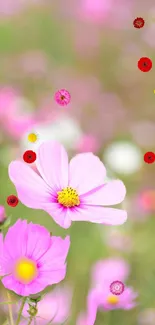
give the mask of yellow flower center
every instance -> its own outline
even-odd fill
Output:
[[[30,133],[28,136],[28,141],[34,143],[37,141],[37,135],[34,133]]]
[[[20,282],[24,284],[28,284],[32,282],[35,278],[37,275],[37,268],[35,262],[31,260],[26,258],[22,258],[17,261],[15,265],[15,276]]]
[[[65,207],[71,207],[78,206],[80,203],[79,197],[77,192],[76,190],[71,188],[72,187],[66,187],[68,188],[64,188],[63,190],[58,192],[57,195],[58,193],[58,198],[57,198],[59,203],[61,204]]]
[[[110,295],[107,299],[107,302],[112,305],[114,305],[118,303],[119,302],[119,298],[118,297],[114,295]]]

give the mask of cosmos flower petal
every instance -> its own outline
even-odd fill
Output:
[[[110,208],[106,208],[98,206],[95,206],[86,205],[82,206],[72,210],[71,213],[71,220],[74,221],[85,221],[102,224],[113,225],[120,225],[124,223],[127,219],[127,212],[123,210]]]
[[[97,314],[97,311],[99,306],[102,301],[102,296],[100,292],[95,289],[92,289],[89,293],[87,299],[87,324],[90,325],[94,325],[95,323],[96,318]]]
[[[46,286],[48,281],[45,282],[44,279],[42,282],[42,278],[38,278],[33,282],[29,285],[24,285],[22,284],[18,281],[11,275],[7,276],[5,276],[2,280],[2,282],[5,287],[6,288],[13,291],[17,294],[23,296],[28,296],[31,294],[35,294],[40,292],[45,289]]]
[[[25,255],[27,247],[27,222],[28,221],[19,219],[14,225],[9,228],[6,234],[4,242],[5,257],[11,258],[18,257],[24,255]],[[13,246],[12,244],[13,242]]]
[[[32,224],[34,223],[29,223],[28,226],[28,233],[26,245],[26,252],[28,255],[29,256],[33,258],[34,256],[35,260],[37,260],[45,253],[50,246],[51,244],[51,237],[49,231],[44,227],[40,225]]]
[[[77,189],[77,190],[80,195],[84,194],[101,185],[104,183],[104,179],[106,175],[106,170],[103,164],[98,157],[94,155],[91,153],[84,153],[76,155],[74,158],[72,158],[70,162],[69,173],[69,180],[70,178],[69,184],[72,188]]]
[[[14,185],[15,185],[19,200],[25,205],[30,208],[38,209],[42,209],[42,204],[49,201],[51,197],[50,190],[50,189],[43,179],[28,166],[24,163],[19,161],[14,161],[10,163],[9,168],[9,176]]]
[[[66,274],[66,266],[65,264],[59,269],[53,270],[40,272],[39,279],[38,277],[39,282],[44,283],[44,289],[47,285],[51,285],[56,284],[60,282],[65,278]]]
[[[60,265],[64,265],[69,249],[70,245],[70,237],[68,236],[64,239],[63,239],[60,237],[58,237],[52,236],[51,242],[51,246],[48,250],[39,260],[40,264],[40,269],[42,273],[44,271],[60,269]]]
[[[100,260],[96,263],[95,264],[92,269],[92,275],[91,275],[93,286],[103,286],[106,282],[109,286],[114,280],[118,279],[123,282],[128,278],[130,272],[130,268],[128,263],[124,260],[120,258],[109,258],[105,260]]]
[[[124,200],[126,193],[126,189],[122,181],[118,180],[115,180],[108,183],[93,190],[82,196],[82,198],[86,204],[93,205],[115,205],[120,203]]]
[[[36,165],[41,175],[48,185],[53,188],[58,190],[68,186],[68,157],[66,152],[63,146],[57,142],[55,141],[49,141],[42,143],[38,149]]]
[[[70,213],[69,209],[64,208],[60,205],[56,203],[49,203],[44,205],[44,209],[54,220],[57,224],[65,229],[69,228],[71,224]]]

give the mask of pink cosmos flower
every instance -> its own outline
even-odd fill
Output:
[[[0,224],[1,224],[5,221],[6,217],[5,210],[4,206],[1,206],[0,204]]]
[[[126,191],[124,184],[119,180],[111,181],[104,185],[104,179],[106,175],[106,170],[99,158],[91,153],[79,154],[72,158],[69,164],[67,153],[62,145],[55,141],[48,141],[40,145],[37,154],[36,166],[41,176],[36,173],[26,164],[20,161],[13,161],[9,166],[9,176],[16,188],[19,199],[22,203],[31,208],[44,210],[52,216],[56,223],[65,228],[70,227],[72,221],[87,221],[97,223],[102,223],[116,225],[122,224],[126,221],[127,217],[126,211],[104,207],[102,206],[114,205],[123,201]]]
[[[132,288],[125,287],[124,291],[119,296],[111,293],[110,288],[111,283],[117,280],[124,282],[129,275],[129,271],[128,264],[124,261],[120,259],[108,259],[104,261],[100,261],[96,263],[93,269],[92,276],[92,288],[89,292],[87,300],[87,311],[86,316],[83,316],[85,319],[85,325],[94,325],[95,323],[97,313],[98,309],[104,310],[123,309],[128,310],[136,306],[135,299],[137,297],[137,293],[134,292]],[[82,325],[82,316],[77,320],[77,325]]]
[[[119,258],[109,258],[107,259],[98,261],[93,267],[92,270],[92,274],[91,278],[92,282],[92,286],[95,287],[101,288],[107,284],[108,284],[109,287],[111,283],[116,280],[121,280],[119,281],[125,282],[128,277],[130,272],[130,268],[128,264],[123,259]]]
[[[64,106],[68,105],[70,102],[71,97],[69,92],[67,90],[63,89],[60,90],[56,92],[54,97],[56,101],[59,105]]]
[[[28,224],[26,220],[19,220],[11,227],[10,227],[3,241],[3,251],[0,255],[0,264],[2,268],[2,274],[4,277],[2,280],[3,285],[7,288],[22,296],[28,296],[32,294],[35,294],[41,291],[46,287],[53,284],[58,283],[64,279],[66,272],[66,266],[65,262],[68,252],[70,244],[70,240],[68,236],[63,240],[62,238],[53,236],[51,237],[49,232],[42,226],[31,223]]]
[[[43,325],[51,321],[51,324],[61,324],[65,322],[68,318],[70,314],[71,303],[72,299],[72,294],[71,289],[67,286],[64,286],[60,287],[56,287],[53,291],[48,294],[46,294],[40,302],[38,302],[37,306],[38,312],[36,316],[37,322],[38,325]],[[29,316],[28,312],[26,311],[30,308],[29,307],[27,303],[24,308],[23,315],[24,317],[28,318]]]

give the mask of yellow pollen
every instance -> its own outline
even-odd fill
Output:
[[[119,302],[119,298],[118,297],[114,295],[110,295],[107,299],[107,302],[110,304],[114,305],[118,303]]]
[[[26,258],[22,258],[17,261],[15,265],[15,276],[20,282],[24,284],[28,284],[32,282],[35,278],[37,275],[37,268],[35,262],[31,260]]]
[[[36,142],[38,138],[36,134],[34,133],[30,133],[28,136],[28,141],[32,143],[35,143]]]
[[[80,203],[79,197],[77,192],[76,190],[71,188],[72,187],[66,187],[68,188],[64,188],[61,192],[60,190],[57,194],[58,194],[58,203],[62,204],[65,207],[71,207],[78,206]]]

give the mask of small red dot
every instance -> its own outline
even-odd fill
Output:
[[[23,160],[27,163],[33,163],[36,159],[36,153],[35,152],[31,150],[27,150],[23,155]]]
[[[7,197],[7,203],[9,206],[16,207],[17,206],[19,202],[18,198],[14,195],[11,195]]]
[[[144,156],[144,161],[149,164],[154,163],[155,161],[155,154],[152,152],[146,152]]]
[[[143,18],[139,17],[137,17],[133,22],[134,27],[139,29],[143,27],[144,27],[145,22]]]
[[[152,63],[151,59],[150,59],[146,57],[142,57],[138,62],[138,67],[142,72],[146,72],[150,71],[152,67]]]

